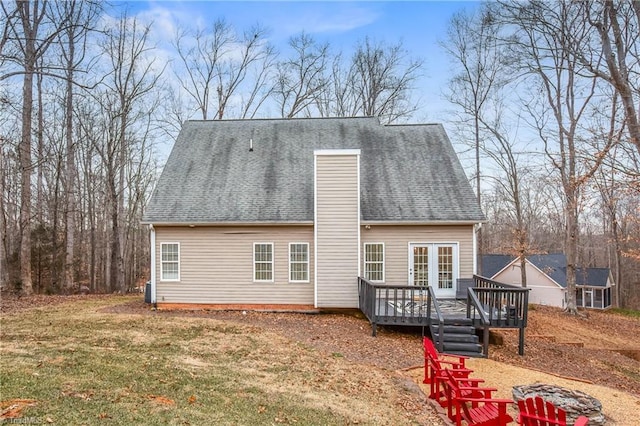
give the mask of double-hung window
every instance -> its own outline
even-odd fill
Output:
[[[161,281],[180,281],[180,247],[179,243],[161,243]]]
[[[364,260],[365,279],[375,282],[384,282],[385,280],[384,274],[385,270],[384,255],[384,243],[365,243],[364,248],[365,253]]]
[[[309,282],[309,243],[289,243],[289,282]]]
[[[254,271],[253,275],[256,282],[274,282],[274,243],[254,243]]]

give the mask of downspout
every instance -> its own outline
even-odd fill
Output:
[[[155,230],[152,224],[149,225],[150,233],[150,267],[151,271],[150,275],[151,281],[151,302],[155,308],[157,308],[156,297],[156,239]]]

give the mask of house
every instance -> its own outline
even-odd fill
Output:
[[[528,256],[525,260],[527,280],[527,288],[531,288],[529,303],[562,307],[566,306],[567,268],[567,260],[565,254],[539,254]],[[611,291],[614,284],[609,268],[580,268],[576,269],[576,302],[578,307],[605,309],[611,307]],[[489,278],[505,283],[521,285],[521,272],[520,260],[514,256],[496,254],[482,255],[482,273]]]
[[[189,121],[184,124],[157,184],[142,222],[151,228],[151,302],[166,307],[208,307],[254,309],[287,309],[358,308],[358,277],[362,276],[377,284],[433,285],[438,298],[454,297],[458,279],[471,278],[475,272],[476,226],[485,219],[442,125],[381,125],[377,118],[345,118]]]

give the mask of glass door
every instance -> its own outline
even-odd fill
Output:
[[[455,297],[455,290],[457,275],[457,244],[425,243],[411,243],[409,253],[409,284],[419,286],[432,286],[436,297],[441,298],[451,298]]]
[[[410,285],[423,286],[428,286],[430,281],[429,280],[429,249],[428,245],[424,245],[414,244],[412,248],[412,256],[410,269],[409,273],[410,277]]]

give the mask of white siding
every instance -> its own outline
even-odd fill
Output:
[[[316,153],[315,185],[316,249],[316,307],[349,308],[358,308],[358,296],[357,277],[359,273],[359,187],[358,164],[359,158],[358,154],[340,155],[321,155]]]
[[[237,304],[289,304],[312,305],[314,300],[313,273],[313,226],[233,227],[157,227],[155,248],[157,259],[160,259],[160,245],[164,242],[180,242],[180,281],[168,282],[160,280],[160,262],[156,262],[157,292],[157,303]],[[290,283],[288,273],[289,242],[309,242],[310,253],[310,283]],[[274,242],[274,282],[253,282],[253,246],[253,242]]]
[[[527,283],[527,288],[531,289],[529,296],[529,303],[559,307],[564,307],[564,299],[565,289],[561,287],[554,282],[546,275],[529,263],[526,263]],[[511,284],[521,286],[521,272],[519,262],[507,268],[492,278],[498,281],[507,284]]]
[[[361,229],[362,249],[364,251],[364,243],[371,242],[385,242],[385,283],[389,285],[407,285],[409,281],[409,243],[458,243],[459,278],[471,278],[473,274],[473,225],[439,226],[411,226],[389,225],[371,225],[368,230],[364,225]]]

